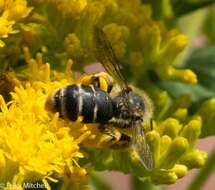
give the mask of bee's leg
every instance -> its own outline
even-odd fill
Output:
[[[121,136],[121,137],[118,142],[110,146],[112,149],[117,149],[126,150],[127,147],[128,149],[131,145],[131,137],[130,137],[127,135],[122,133]]]
[[[98,127],[99,131],[103,134],[102,135],[100,139],[99,146],[102,147],[100,146],[110,147],[114,144],[119,141],[121,137],[121,133],[115,128],[107,125],[101,125]]]
[[[126,129],[131,127],[130,121],[129,120],[125,120],[124,118],[124,120],[115,118],[111,118],[113,119],[109,120],[109,124],[113,125],[117,128],[122,129]]]
[[[131,144],[131,138],[127,135],[120,132],[117,128],[108,126],[106,125],[100,125],[99,128],[100,132],[103,133],[102,139],[100,145],[101,147],[101,145],[114,149],[124,149],[130,146]]]
[[[80,83],[86,85],[93,85],[93,86],[101,89],[106,92],[110,93],[112,89],[113,85],[113,80],[111,76],[104,72],[98,72],[100,73],[96,73],[92,75],[85,75],[80,79]]]
[[[150,123],[150,128],[152,132],[153,129],[153,120],[151,118]]]

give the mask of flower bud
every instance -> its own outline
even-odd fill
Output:
[[[191,152],[191,150],[184,155],[180,159],[180,164],[182,164],[186,165],[189,169],[196,168],[201,168],[204,164],[206,160],[207,156],[207,155],[204,151],[196,150],[198,149],[193,149]]]
[[[165,57],[170,60],[173,60],[186,46],[188,42],[188,38],[185,35],[181,34],[173,34],[176,36],[172,36],[169,40],[169,42],[167,42],[165,49],[163,53],[163,57]]]
[[[188,114],[188,110],[184,108],[180,108],[178,109],[174,112],[172,116],[177,119],[181,121],[184,121],[186,118]]]
[[[167,135],[163,135],[165,136],[161,136],[161,141],[160,139],[161,143],[161,151],[160,149],[161,154],[166,152],[171,144],[172,143],[172,139]]]
[[[75,33],[71,33],[69,34],[68,34],[64,40],[64,46],[68,55],[70,56],[74,56],[72,57],[79,55],[80,55],[80,54],[82,50],[81,51],[81,46],[79,38],[77,37]]]
[[[185,83],[192,84],[196,84],[197,82],[197,77],[196,75],[192,70],[188,69],[182,70],[178,70],[174,69],[172,74],[173,74],[174,77],[171,79],[179,80]]]
[[[148,143],[149,143],[151,150],[153,153],[155,164],[156,166],[156,162],[159,160],[160,148],[160,134],[158,132],[154,131],[151,131],[147,133],[146,138]]]
[[[200,119],[191,120],[183,129],[181,133],[181,136],[185,137],[188,141],[191,147],[193,147],[198,139],[198,138],[201,133],[201,119],[199,118]]]
[[[164,121],[161,125],[162,131],[162,135],[167,135],[171,137],[171,138],[175,138],[178,134],[182,127],[182,125],[180,125],[178,120],[172,118],[168,118],[168,119]]]
[[[180,159],[180,158],[184,153],[187,149],[189,145],[186,139],[182,137],[176,137],[172,142],[172,143],[167,151],[164,155],[162,155],[159,161],[159,167],[164,168],[172,168],[176,162],[176,161]]]
[[[143,48],[143,52],[147,57],[151,58],[155,56],[157,54],[160,47],[161,40],[161,36],[159,28],[156,24],[152,23],[148,23],[148,24],[143,25],[139,30],[137,34],[137,41],[139,44],[140,48]]]
[[[175,166],[171,169],[174,173],[175,171],[175,175],[176,174],[178,178],[182,178],[183,177],[187,174],[188,170],[188,168],[184,165],[179,164],[175,164]]]
[[[152,177],[152,179],[153,183],[158,184],[171,184],[175,183],[178,178],[176,174],[174,172],[167,170],[160,170],[155,173],[154,174]]]
[[[124,25],[120,25],[113,23],[111,24],[105,25],[103,29],[106,34],[112,45],[116,55],[118,58],[122,58],[125,55],[126,51],[126,42],[125,42],[129,35],[129,31],[128,27]]]

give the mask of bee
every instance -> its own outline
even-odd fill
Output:
[[[122,68],[115,55],[111,45],[103,31],[95,26],[94,30],[95,56],[98,61],[102,64],[108,74],[116,81],[118,89],[115,95],[112,94],[113,80],[107,79],[102,82],[101,75],[92,75],[90,78],[84,77],[81,84],[68,85],[56,91],[51,95],[49,97],[46,102],[46,109],[55,112],[59,112],[60,117],[73,121],[77,120],[80,115],[83,119],[82,122],[87,123],[99,123],[101,132],[113,137],[117,141],[121,142],[121,147],[130,146],[136,154],[138,159],[147,170],[152,170],[154,166],[153,156],[145,136],[144,128],[145,124],[151,120],[153,111],[151,101],[145,93],[139,92],[136,88],[129,86],[123,75],[121,70]],[[123,133],[116,137],[115,132],[106,126],[110,125],[118,129],[130,129],[132,135],[130,136]],[[118,147],[113,145],[113,148]],[[105,87],[106,88],[101,88],[101,86]],[[106,80],[106,85],[104,84]]]

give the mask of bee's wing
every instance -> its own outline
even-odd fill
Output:
[[[95,45],[95,54],[96,58],[103,66],[105,68],[106,72],[112,76],[122,88],[127,88],[128,86],[126,81],[121,71],[122,67],[118,61],[111,45],[105,34],[102,30],[95,26],[94,28],[94,32],[93,36]]]
[[[138,159],[143,165],[147,170],[151,171],[153,169],[154,165],[153,156],[149,145],[146,140],[146,135],[145,137],[144,129],[142,125],[135,125],[133,126],[132,127],[132,148],[136,153]]]

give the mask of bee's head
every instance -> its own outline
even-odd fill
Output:
[[[142,96],[141,96],[137,93],[133,91],[131,91],[131,93],[130,91],[128,95],[129,97],[129,107],[131,114],[133,118],[133,119],[138,120],[142,120],[143,118],[143,114],[145,110],[145,104],[143,99]]]
[[[131,90],[130,92],[126,94],[124,93],[123,92],[118,94],[119,95],[114,98],[115,110],[115,116],[123,119],[131,119],[136,121],[140,121],[143,119],[143,115],[145,108],[145,106],[143,98],[137,93]]]

